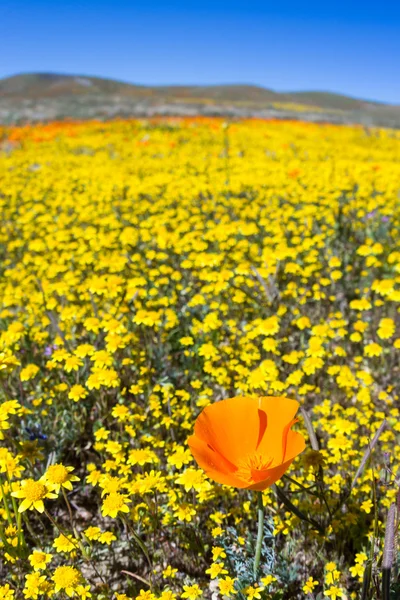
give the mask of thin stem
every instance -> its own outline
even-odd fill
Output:
[[[18,513],[22,516],[26,526],[29,532],[37,547],[42,549],[42,542],[36,535],[29,521],[29,519],[26,514],[26,512],[22,512],[24,513]]]
[[[6,511],[7,517],[10,525],[13,525],[13,521],[11,517],[9,506],[6,498],[3,486],[2,480],[0,478],[0,489],[4,506]]]
[[[62,535],[72,543],[77,550],[81,549],[78,542],[70,538],[74,537],[68,533],[62,530],[62,529],[45,508],[44,513],[59,532]]]
[[[11,499],[13,507],[14,515],[16,519],[17,524],[18,536],[18,545],[21,546],[25,544],[25,542],[23,530],[21,524],[22,514],[18,511],[18,507],[15,498],[11,495]],[[11,479],[7,472],[6,473],[7,478],[10,488],[11,490],[12,488],[12,484]]]
[[[254,577],[255,581],[257,580],[259,568],[263,538],[264,528],[264,509],[262,496],[262,492],[258,490],[257,495],[257,506],[258,522],[258,531],[257,538],[255,555],[254,560]]]
[[[312,495],[316,495],[315,492],[311,492],[316,486],[317,488],[317,484],[316,482],[314,483],[310,486],[308,488],[303,485],[299,482],[295,480],[289,476],[285,474],[283,477],[285,479],[296,485],[300,488],[305,492],[308,492],[314,494]]]
[[[70,504],[68,500],[67,495],[64,488],[62,487],[61,486],[62,493],[68,509],[70,520],[71,528],[75,536],[77,537],[76,535],[72,510]]]
[[[140,538],[134,531],[132,526],[127,517],[123,514],[122,520],[125,524],[128,531],[129,531],[137,545],[139,546],[145,556],[148,563],[150,569],[149,573],[150,577],[150,586],[153,591],[153,566],[149,554],[145,545]],[[129,540],[129,536],[127,535],[127,536]]]

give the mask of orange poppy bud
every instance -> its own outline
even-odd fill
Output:
[[[197,418],[194,429],[194,434],[187,440],[195,460],[211,479],[224,485],[261,491],[269,487],[283,476],[296,456],[305,449],[305,438],[299,433],[291,430],[291,426],[297,421],[295,415],[299,406],[299,402],[283,397],[236,397],[217,402],[206,407]]]

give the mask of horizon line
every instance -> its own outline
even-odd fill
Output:
[[[57,71],[22,71],[10,75],[0,76],[0,82],[15,77],[30,75],[37,75],[58,76],[100,79],[143,88],[171,88],[194,87],[227,87],[231,86],[244,87],[253,87],[279,94],[305,94],[309,93],[328,94],[334,95],[373,104],[379,104],[389,106],[398,106],[399,103],[368,99],[341,92],[324,89],[281,90],[277,90],[257,83],[208,83],[187,83],[143,84],[112,77],[113,76],[95,75]]]

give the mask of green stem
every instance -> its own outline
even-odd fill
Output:
[[[18,542],[19,546],[25,545],[25,541],[23,531],[21,524],[21,522],[22,514],[18,511],[18,507],[15,499],[12,495],[11,497],[12,505],[13,505],[14,515],[16,519],[17,524],[18,536]],[[12,488],[12,484],[11,479],[7,472],[6,473],[7,478],[10,488],[11,490]]]
[[[65,489],[62,487],[61,486],[62,493],[68,509],[70,520],[71,528],[75,537],[78,537],[75,529],[73,516],[71,507],[69,502],[67,496]]]
[[[24,513],[18,513],[22,516],[26,526],[31,536],[38,548],[42,549],[42,542],[36,535],[29,521],[29,519],[26,514],[26,512],[22,512]]]
[[[317,483],[316,482],[311,485],[312,486],[306,487],[299,482],[295,480],[289,476],[285,474],[283,477],[283,478],[296,485],[304,491],[307,492],[311,493],[316,496],[315,492],[311,492],[317,485]]]
[[[264,509],[262,496],[262,492],[258,490],[257,495],[257,506],[258,522],[258,531],[257,538],[255,555],[254,560],[254,577],[255,581],[257,580],[259,568],[263,538],[264,528]]]
[[[13,525],[13,520],[12,520],[10,512],[9,507],[5,494],[2,481],[0,478],[0,490],[3,502],[6,512],[8,520],[10,525]]]
[[[149,567],[150,590],[153,592],[154,590],[154,582],[153,577],[154,571],[152,561],[145,545],[140,538],[138,534],[135,533],[127,516],[122,514],[121,517],[132,537],[136,543],[140,548],[145,556],[147,560]],[[127,535],[127,536],[129,540],[129,536]]]

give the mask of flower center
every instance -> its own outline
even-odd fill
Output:
[[[102,485],[104,492],[109,493],[116,493],[120,489],[122,484],[121,480],[113,477],[110,477],[109,479],[105,481]]]
[[[45,485],[39,482],[32,480],[28,480],[25,486],[24,493],[25,491],[25,498],[31,502],[35,502],[41,500],[45,497],[48,490]]]
[[[74,567],[66,566],[62,566],[57,568],[55,572],[53,577],[53,581],[61,588],[68,588],[73,587],[79,584],[80,580],[80,575],[78,571]]]
[[[124,504],[124,497],[117,493],[113,492],[105,499],[104,503],[109,509],[114,510],[122,508]]]
[[[257,482],[267,478],[266,472],[268,468],[270,468],[273,461],[272,457],[265,456],[255,453],[254,454],[248,455],[239,461],[236,474],[239,478],[249,482]]]
[[[69,474],[66,468],[62,465],[53,465],[49,467],[47,474],[48,479],[53,483],[61,484],[66,482]]]

